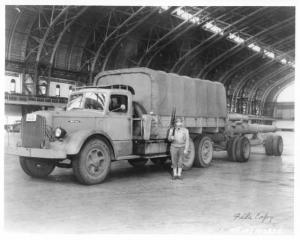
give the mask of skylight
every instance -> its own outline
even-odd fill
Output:
[[[245,40],[237,35],[237,34],[234,33],[230,33],[228,37],[230,39],[239,44],[244,42]]]
[[[260,47],[257,45],[253,43],[252,43],[248,45],[249,48],[256,52],[260,52],[261,51],[261,47]]]
[[[285,59],[281,59],[281,63],[286,64],[287,64],[287,60],[284,58]]]
[[[203,28],[209,30],[214,33],[219,33],[217,34],[223,35],[224,33],[222,29],[212,22],[209,22],[205,24],[204,23]]]
[[[274,59],[275,58],[275,54],[273,52],[266,50],[264,50],[264,54],[268,57]]]
[[[271,59],[275,59],[279,61],[283,64],[288,64],[293,67],[295,67],[294,66],[293,62],[289,61],[284,58],[285,59],[278,59],[278,57],[276,57],[275,53],[260,46],[256,43],[252,43],[247,45],[247,47],[253,51],[258,53],[261,52],[267,57]],[[201,18],[194,16],[190,13],[186,11],[185,11],[183,7],[178,7],[177,9],[173,11],[173,14],[175,14],[182,19],[191,23],[199,25],[201,22]],[[216,24],[216,20],[213,19],[206,15],[207,18],[212,20],[203,25],[202,28],[215,34],[218,34],[223,36],[224,34],[225,29],[220,26]],[[247,39],[240,36],[240,34],[232,32],[231,34],[230,32],[227,38],[237,44],[241,44],[247,42]],[[167,6],[161,6],[160,9],[162,12],[167,10],[171,7]]]

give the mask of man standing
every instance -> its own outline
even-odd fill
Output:
[[[182,118],[177,118],[175,124],[175,130],[174,128],[170,129],[168,140],[172,142],[170,150],[171,154],[172,165],[173,171],[173,179],[183,179],[182,177],[182,173],[184,154],[185,156],[188,152],[189,144],[189,134],[188,129],[184,128]]]

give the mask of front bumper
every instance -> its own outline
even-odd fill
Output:
[[[65,151],[61,150],[53,149],[45,149],[35,148],[15,147],[10,146],[5,149],[7,154],[22,156],[27,157],[39,158],[56,159],[66,159],[67,156]]]

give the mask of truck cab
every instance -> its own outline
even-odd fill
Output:
[[[56,166],[77,168],[74,172],[82,183],[91,184],[97,183],[102,181],[108,173],[111,161],[127,156],[132,155],[133,149],[133,120],[132,97],[133,89],[122,86],[109,86],[107,87],[87,87],[78,89],[71,94],[65,110],[43,111],[39,111],[28,114],[23,117],[21,125],[21,139],[16,146],[8,148],[9,153],[19,156],[21,165],[24,171],[31,176],[36,177],[44,177],[51,173]],[[61,163],[67,159],[71,160],[70,164]],[[102,161],[106,163],[101,168]]]

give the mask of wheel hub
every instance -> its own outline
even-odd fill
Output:
[[[104,155],[102,151],[98,149],[93,149],[88,153],[87,158],[87,167],[90,174],[95,175],[99,175],[104,169],[104,163],[105,159]]]

